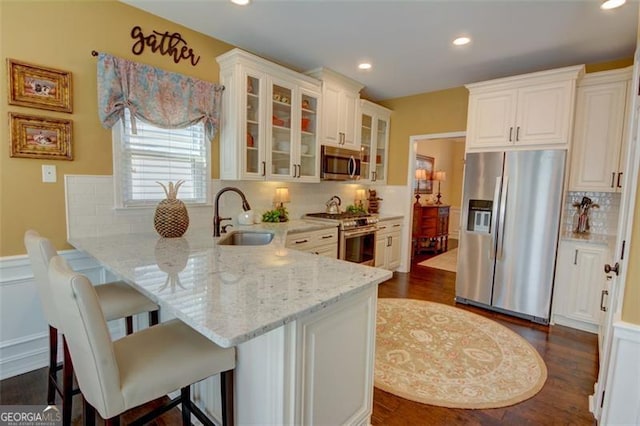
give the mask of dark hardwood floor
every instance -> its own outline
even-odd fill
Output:
[[[516,405],[499,409],[481,410],[450,409],[422,404],[403,399],[378,389],[374,391],[373,425],[587,425],[594,425],[595,421],[588,409],[588,396],[592,393],[597,374],[597,339],[595,335],[560,326],[549,327],[473,307],[458,304],[458,307],[472,311],[492,319],[511,329],[522,336],[537,349],[547,365],[548,378],[542,390],[535,397]],[[393,278],[379,287],[379,297],[419,299],[454,305],[455,273],[418,266],[419,262],[434,255],[426,254],[414,258],[411,274],[395,273]],[[43,404],[46,400],[46,372],[44,368],[22,375],[0,381],[0,405],[22,404]],[[180,413],[176,408],[153,423],[158,426],[180,424]],[[74,424],[81,424],[81,401],[79,397],[74,397]],[[140,413],[133,411],[123,418],[123,424],[135,418]],[[457,245],[454,239],[449,246],[450,250]]]
[[[595,421],[588,409],[588,395],[592,394],[597,375],[597,336],[562,326],[546,326],[474,307],[455,303],[455,273],[420,266],[416,264],[434,255],[420,255],[413,259],[411,273],[395,273],[392,279],[379,286],[379,298],[408,298],[426,300],[451,305],[474,312],[494,320],[519,334],[538,350],[545,362],[548,370],[548,378],[543,388],[537,395],[523,402],[509,407],[483,410],[450,409],[412,402],[375,388],[372,425],[573,425],[596,425]],[[455,239],[449,249],[457,245]]]

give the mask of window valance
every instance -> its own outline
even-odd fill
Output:
[[[218,127],[221,98],[224,86],[176,73],[170,72],[157,68],[99,52],[97,68],[98,106],[100,121],[105,128],[111,128],[120,119],[124,120],[124,109],[128,108],[131,114],[132,132],[136,132],[135,119],[137,118],[161,128],[183,128],[204,121],[206,136],[210,141],[214,137]]]

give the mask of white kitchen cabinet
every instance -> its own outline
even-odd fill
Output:
[[[632,67],[622,69],[588,74],[578,83],[574,135],[571,158],[570,191],[620,192],[625,161],[622,154],[624,145],[629,104],[628,100],[632,71]]]
[[[608,262],[609,250],[606,245],[569,241],[561,241],[558,250],[554,288],[553,311],[553,321],[557,324],[564,325],[597,334],[603,315],[604,304],[608,302],[606,295],[607,277],[603,270],[604,264]]]
[[[365,86],[327,68],[320,68],[305,73],[322,81],[322,106],[320,140],[321,144],[353,149],[359,149],[359,142],[357,138],[358,126],[360,90]]]
[[[378,223],[378,229],[376,237],[375,266],[389,270],[395,270],[400,266],[401,260],[401,241],[402,219],[394,219],[390,220],[383,220]]]
[[[312,253],[336,259],[338,256],[338,226],[327,229],[311,231],[304,231],[287,234],[285,246],[289,248]]]
[[[568,148],[570,142],[574,111],[576,81],[584,72],[584,66],[575,66],[465,85],[469,91],[469,102],[467,126],[467,151],[484,151],[500,149],[525,149]]]
[[[239,180],[268,180],[306,182],[319,182],[319,160],[320,144],[318,139],[319,111],[321,107],[319,81],[265,60],[238,49],[234,49],[216,58],[220,66],[220,81],[225,87],[222,102],[220,148],[220,179]]]
[[[361,100],[360,105],[361,115],[359,137],[362,154],[361,165],[361,183],[368,182],[386,183],[387,175],[389,133],[391,110],[365,100]]]

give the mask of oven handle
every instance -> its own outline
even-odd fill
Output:
[[[346,238],[370,234],[374,234],[377,232],[377,228],[373,227],[369,227],[365,229],[356,230],[344,231],[342,235]]]

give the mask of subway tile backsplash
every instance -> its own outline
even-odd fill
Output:
[[[570,232],[574,230],[574,216],[577,211],[577,207],[573,207],[573,203],[580,203],[583,197],[587,197],[591,199],[594,204],[598,204],[599,208],[591,208],[589,216],[590,230],[591,234],[614,235],[617,230],[620,201],[620,193],[596,192],[571,192],[570,190],[567,194],[563,211],[563,222],[562,220],[563,231]]]
[[[112,176],[74,175],[66,175],[65,182],[67,217],[67,236],[72,237],[99,236],[146,232],[154,232],[153,219],[155,208],[121,209],[114,209],[114,188]],[[325,182],[313,183],[232,181],[212,180],[211,192],[214,196],[222,188],[226,186],[238,187],[244,192],[253,210],[259,214],[274,207],[273,202],[276,187],[288,187],[291,201],[285,205],[291,219],[297,219],[308,213],[325,211],[325,204],[330,197],[334,195],[341,197],[343,210],[349,205],[354,203],[355,189],[370,187],[351,183]],[[405,186],[392,186],[376,185],[375,187],[382,198],[380,214],[400,214],[403,203],[409,204],[413,200]],[[204,206],[187,206],[190,223],[187,232],[200,232],[204,229],[212,230],[213,205]],[[233,223],[237,225],[237,216],[241,211],[241,202],[237,194],[225,193],[220,200],[220,211],[222,216],[233,217]]]

